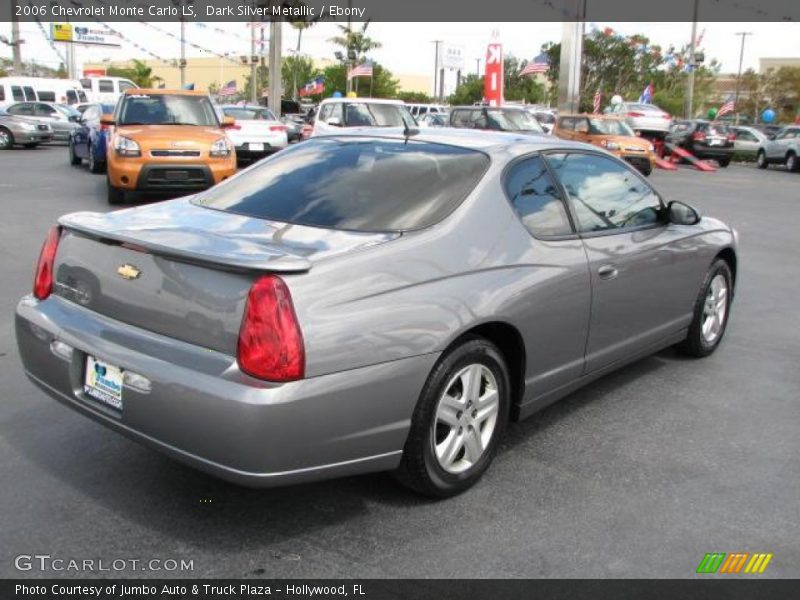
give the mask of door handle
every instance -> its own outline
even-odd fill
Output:
[[[618,274],[618,270],[615,266],[606,264],[608,265],[603,265],[598,268],[598,275],[601,279],[605,279],[607,280],[616,278]]]

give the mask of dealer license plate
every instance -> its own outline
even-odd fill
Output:
[[[264,144],[262,143],[250,143],[248,148],[252,151],[263,151],[264,149]]]
[[[102,403],[121,411],[123,407],[122,397],[123,379],[123,373],[120,368],[100,360],[92,356],[87,356],[84,389],[86,394]]]

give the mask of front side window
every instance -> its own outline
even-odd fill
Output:
[[[537,237],[555,236],[571,234],[572,230],[564,202],[543,160],[538,156],[521,161],[510,169],[505,183],[506,191],[513,207],[519,216],[523,224],[530,233]]]
[[[578,222],[577,226],[581,232],[595,232],[647,226],[660,222],[663,213],[661,200],[648,184],[626,166],[608,157],[587,153],[549,154],[547,159],[557,177],[567,193]]]
[[[121,92],[123,92],[128,89],[134,88],[137,86],[136,85],[129,81],[124,80],[120,80],[118,84],[119,90]]]
[[[463,110],[456,110],[453,114],[452,119],[452,123],[454,127],[470,127],[472,113],[477,111]]]
[[[10,114],[17,115],[32,116],[34,113],[34,108],[32,103],[22,103],[10,107],[6,110]]]
[[[35,107],[35,112],[36,116],[47,117],[54,117],[57,111],[49,105],[45,104],[36,104]]]
[[[105,93],[114,93],[114,85],[112,80],[106,79],[101,79],[98,83],[98,91]]]
[[[125,97],[118,120],[118,125],[186,125],[195,126],[218,127],[219,123],[213,107],[209,99],[205,95],[161,94],[145,95],[133,94]]]
[[[564,117],[559,120],[559,125],[558,125],[560,129],[569,130],[574,130],[575,126],[575,119],[570,117]]]
[[[485,154],[469,149],[425,142],[355,137],[337,138],[320,137],[291,147],[241,173],[236,177],[212,188],[192,201],[198,205],[246,216],[308,226],[369,232],[410,230],[434,225],[457,207],[481,178],[489,165],[489,159]]]

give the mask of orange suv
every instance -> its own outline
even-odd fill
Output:
[[[625,160],[647,177],[655,166],[655,155],[653,145],[647,140],[637,136],[631,128],[620,118],[597,115],[578,114],[572,115],[559,115],[553,131],[554,136],[564,139],[589,143],[603,148],[615,155]]]
[[[233,125],[234,120],[227,116],[221,123],[207,94],[198,91],[151,89],[127,89],[118,103],[113,117],[104,117],[102,123],[113,126],[107,146],[108,202],[114,204],[124,202],[126,191],[148,191],[159,192],[203,190],[227,178],[236,173],[236,157],[234,148],[222,129]]]

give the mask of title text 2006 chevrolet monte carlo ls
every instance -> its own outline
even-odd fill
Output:
[[[362,131],[308,141],[284,151],[197,196],[109,213],[80,213],[64,216],[47,236],[36,271],[33,294],[20,300],[15,327],[23,364],[31,380],[61,402],[130,437],[213,474],[243,484],[266,486],[383,470],[396,470],[401,480],[420,492],[446,497],[472,486],[492,460],[509,419],[523,418],[608,371],[675,343],[694,357],[714,352],[725,330],[736,274],[736,233],[729,227],[678,202],[667,203],[633,168],[596,148],[546,137],[466,132]]]

